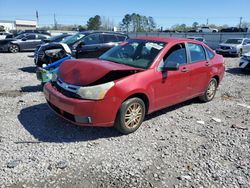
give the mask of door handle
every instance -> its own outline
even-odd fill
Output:
[[[188,72],[189,70],[189,69],[185,67],[180,71],[183,72]]]

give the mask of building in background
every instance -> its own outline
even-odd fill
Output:
[[[4,29],[7,32],[11,30],[21,30],[32,29],[36,29],[37,27],[37,21],[33,20],[17,20],[13,21],[9,20],[0,20],[0,28]]]
[[[15,21],[5,20],[0,20],[0,26],[1,30],[10,31],[11,30],[15,30],[16,26],[15,28]]]

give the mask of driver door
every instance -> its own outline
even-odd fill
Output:
[[[184,43],[179,43],[170,48],[164,57],[155,78],[154,88],[155,98],[155,108],[158,109],[173,105],[186,100],[189,96],[190,90],[189,92],[190,79],[188,66],[187,61],[187,53],[186,48]],[[173,64],[179,64],[179,69],[177,70],[172,70],[160,71],[161,67],[163,67],[170,63]]]

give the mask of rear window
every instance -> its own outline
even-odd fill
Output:
[[[126,40],[126,36],[117,35],[119,36],[117,36],[119,42],[120,41],[125,41]]]
[[[107,34],[103,35],[103,37],[104,43],[115,42],[117,42],[117,39],[115,35],[110,35]]]

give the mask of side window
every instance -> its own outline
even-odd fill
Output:
[[[37,39],[46,39],[46,37],[42,35],[37,35]]]
[[[85,44],[86,45],[97,44],[101,43],[100,42],[99,34],[91,34],[93,35],[86,36],[83,40],[83,41]]]
[[[204,49],[201,45],[198,44],[188,43],[188,48],[190,52],[191,62],[193,63],[206,60],[206,57]]]
[[[164,60],[164,64],[172,63],[174,64],[178,63],[180,65],[186,64],[187,62],[186,50],[185,45],[184,43],[180,43],[180,44],[175,45],[171,48],[169,50],[166,54],[163,59]]]
[[[117,39],[115,35],[104,34],[103,37],[103,39],[104,43],[115,42],[117,42]]]
[[[36,39],[36,36],[33,34],[29,35],[28,34],[25,38],[28,40],[32,40]]]
[[[211,50],[206,47],[205,48],[205,49],[207,53],[209,59],[212,59],[215,55]]]
[[[125,41],[126,40],[126,36],[117,35],[118,41]]]

